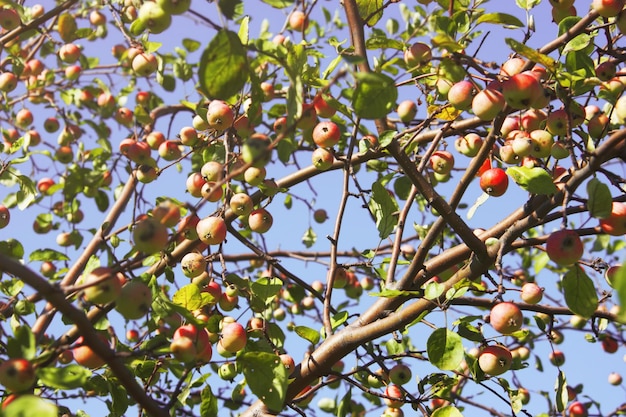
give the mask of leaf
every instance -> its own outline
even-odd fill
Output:
[[[37,249],[31,253],[29,257],[29,261],[44,261],[61,260],[66,261],[71,259],[65,254],[52,249]]]
[[[248,79],[248,66],[246,52],[237,33],[224,29],[219,31],[209,44],[203,53],[200,62],[198,72],[201,91],[209,98],[227,99],[238,93],[243,87]]]
[[[524,25],[518,18],[512,15],[505,13],[487,13],[482,15],[476,20],[476,24],[486,23],[502,25],[518,27],[523,27]]]
[[[551,72],[555,72],[557,68],[557,62],[552,58],[539,52],[536,50],[527,46],[526,45],[515,40],[507,37],[505,41],[509,47],[519,54],[532,61],[540,64],[544,66],[547,70]]]
[[[331,327],[333,330],[337,328],[342,324],[348,319],[349,315],[347,311],[341,311],[331,317]]]
[[[436,409],[431,415],[431,417],[463,417],[462,413],[459,410],[459,409],[454,406],[450,405]]]
[[[64,42],[68,43],[74,40],[76,36],[77,26],[75,19],[70,13],[64,13],[59,16],[57,25],[57,29],[61,38]]]
[[[218,417],[218,403],[217,399],[212,392],[211,387],[207,384],[201,393],[200,417]]]
[[[578,35],[572,39],[567,43],[563,49],[562,54],[566,54],[573,51],[580,51],[586,48],[593,40],[593,38],[587,34],[583,33]]]
[[[291,6],[294,2],[294,0],[263,0],[263,2],[275,8],[285,8]]]
[[[386,148],[392,142],[394,138],[398,133],[397,131],[393,130],[387,130],[380,134],[378,140],[378,144],[380,148]]]
[[[383,0],[357,0],[357,3],[359,14],[364,23],[371,27],[375,25],[379,21],[382,16],[382,12]]]
[[[587,207],[591,216],[595,218],[602,219],[610,216],[612,209],[612,198],[609,187],[598,179],[593,177],[587,184],[587,190],[588,198]]]
[[[243,13],[243,5],[241,0],[218,0],[218,6],[223,15],[228,19],[231,20],[235,19]]]
[[[444,285],[438,282],[432,281],[427,284],[424,290],[424,298],[429,300],[433,300],[438,298],[442,295],[445,288]]]
[[[612,287],[616,290],[619,303],[620,307],[619,311],[618,318],[622,323],[626,323],[626,263],[619,267],[612,279]]]
[[[320,336],[319,332],[315,330],[305,326],[296,326],[294,329],[297,335],[310,342],[311,344],[316,345],[320,340]]]
[[[287,370],[283,365],[278,355],[266,352],[243,352],[238,355],[237,359],[237,363],[241,365],[246,380],[251,390],[270,410],[279,411],[283,409],[288,380]]]
[[[558,412],[564,411],[567,403],[569,401],[568,397],[567,382],[563,371],[559,371],[556,382],[555,386],[556,398],[555,396],[556,408]]]
[[[475,326],[474,326],[469,323],[465,322],[460,322],[457,331],[460,336],[471,341],[478,342],[482,342],[484,339],[484,337],[480,330]]]
[[[531,168],[525,167],[508,167],[506,172],[516,183],[518,186],[532,194],[553,194],[559,190],[554,183],[551,175],[544,169],[540,167],[535,167]]]
[[[34,395],[27,394],[25,395],[21,395],[16,399],[10,403],[3,409],[2,416],[5,417],[25,417],[29,416],[46,417],[57,417],[59,413],[57,406],[53,403],[49,401]]]
[[[72,364],[62,367],[49,367],[38,368],[37,375],[43,384],[54,389],[66,390],[71,389],[77,389],[83,387],[91,376],[92,372],[88,369],[77,364]]]
[[[315,244],[317,237],[317,236],[312,227],[309,227],[305,232],[302,238],[302,241],[304,245],[308,248],[309,248]]]
[[[17,194],[17,199],[18,203],[17,205],[20,210],[23,210],[29,206],[34,202],[37,194],[35,183],[31,178],[25,175],[19,175],[17,179],[20,186],[20,189]]]
[[[15,358],[22,358],[30,360],[34,359],[37,351],[37,346],[35,338],[30,327],[26,326],[18,326],[13,333],[13,337],[10,337],[7,342],[7,350],[10,357]]]
[[[200,48],[201,44],[200,42],[192,39],[186,38],[182,40],[182,44],[185,49],[190,52],[194,52]]]
[[[422,296],[422,291],[397,290],[393,289],[383,289],[383,291],[375,293],[369,293],[369,295],[377,297],[392,298],[403,296]]]
[[[352,103],[355,113],[360,117],[364,119],[375,119],[384,117],[391,112],[398,97],[398,91],[392,78],[382,74],[370,73],[358,73],[354,75],[357,79],[357,84],[352,97]]]
[[[569,309],[574,313],[580,316],[588,319],[594,314],[598,306],[598,299],[595,287],[593,281],[589,278],[581,267],[574,265],[569,270],[562,278],[562,286],[566,303]]]
[[[180,288],[174,295],[172,299],[173,303],[177,305],[181,306],[190,311],[197,310],[203,306],[203,300],[200,289],[196,284],[191,283]]]
[[[398,206],[395,200],[381,183],[377,181],[372,184],[372,195],[369,202],[369,207],[376,220],[376,225],[378,229],[380,238],[384,239],[389,236],[394,229],[397,223],[397,218],[395,214],[398,210]]]
[[[438,328],[429,337],[427,341],[427,350],[429,361],[435,366],[442,370],[452,370],[458,367],[464,357],[464,351],[461,337],[457,334],[445,328]]]
[[[262,277],[256,281],[251,284],[250,288],[253,295],[264,301],[265,305],[266,304],[273,300],[280,291],[284,282],[280,278],[276,277]]]

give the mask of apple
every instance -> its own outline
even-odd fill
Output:
[[[236,353],[244,348],[247,343],[247,336],[245,328],[237,322],[232,322],[225,325],[222,329],[220,339],[218,343],[226,352],[232,353]]]
[[[197,252],[190,252],[185,255],[181,260],[181,267],[184,275],[190,278],[196,277],[200,275],[206,271],[207,262],[203,255]]]
[[[615,77],[617,70],[615,61],[605,61],[595,66],[595,71],[596,77],[603,81],[608,81]]]
[[[255,232],[262,233],[268,232],[273,223],[273,219],[271,215],[267,210],[263,208],[259,208],[251,212],[248,217],[248,224],[251,230]]]
[[[221,379],[228,381],[233,381],[238,374],[236,362],[227,361],[221,365],[218,369],[218,374]]]
[[[316,223],[323,223],[328,219],[328,215],[325,209],[316,209],[313,214],[313,218]]]
[[[323,118],[330,118],[336,113],[337,109],[330,104],[324,97],[324,93],[317,93],[313,100],[313,105],[317,115]]]
[[[418,42],[413,44],[409,48],[404,51],[404,60],[409,70],[421,66],[429,64],[432,59],[432,51],[429,45],[424,43]]]
[[[4,228],[5,227],[9,224],[10,220],[10,212],[8,208],[4,205],[0,204],[0,229]]]
[[[251,166],[244,171],[244,181],[248,184],[252,186],[257,186],[261,184],[265,180],[266,174],[266,169],[263,167],[259,167]]]
[[[618,351],[619,345],[616,339],[611,336],[606,336],[601,339],[601,345],[603,350],[608,353],[614,353]]]
[[[472,100],[472,112],[483,121],[491,121],[503,110],[506,103],[503,95],[500,91],[488,88],[477,93]]]
[[[22,108],[16,113],[15,118],[15,124],[19,127],[24,129],[31,125],[32,124],[34,119],[33,115],[31,111],[25,108]]]
[[[304,131],[311,129],[316,125],[318,120],[316,111],[313,103],[302,103],[302,113],[300,118],[296,122],[296,127]]]
[[[195,146],[198,142],[198,136],[196,128],[192,126],[183,126],[180,130],[178,135],[180,139],[180,141],[183,145],[191,147]]]
[[[333,165],[335,161],[334,153],[325,148],[319,147],[313,151],[312,156],[312,164],[317,170],[324,171],[330,169]]]
[[[398,363],[389,370],[389,380],[394,384],[399,385],[403,385],[407,383],[411,380],[412,376],[411,369],[407,365],[402,363]]]
[[[501,302],[492,307],[489,317],[489,322],[494,329],[500,333],[506,335],[511,334],[521,329],[523,322],[523,315],[521,310],[513,302]]]
[[[153,181],[157,178],[158,174],[157,170],[153,166],[147,165],[140,165],[137,167],[136,174],[137,180],[142,183],[149,183]]]
[[[172,341],[170,347],[173,354],[178,360],[185,362],[191,362],[195,361],[206,362],[210,362],[212,355],[212,347],[209,338],[209,334],[207,330],[203,328],[199,328],[191,324],[181,326],[176,329],[172,337]]]
[[[13,91],[17,87],[18,79],[12,72],[4,72],[0,74],[0,91],[7,93]]]
[[[388,384],[385,390],[385,396],[384,401],[386,405],[390,408],[401,408],[404,403],[405,395],[401,388],[393,384]]]
[[[411,100],[403,100],[398,106],[396,110],[398,114],[401,121],[406,124],[410,123],[415,117],[417,113],[417,106],[415,102]]]
[[[167,13],[173,15],[179,15],[184,13],[189,10],[191,4],[191,0],[157,0],[156,3]]]
[[[454,166],[454,157],[450,152],[446,151],[435,151],[431,156],[429,161],[432,169],[436,173],[445,175],[450,173]]]
[[[147,77],[153,74],[158,68],[158,60],[154,54],[146,53],[140,53],[132,59],[131,64],[133,71],[139,76],[143,77]],[[152,3],[148,2],[143,5],[150,4]]]
[[[209,216],[202,219],[197,223],[196,229],[199,239],[204,243],[208,245],[215,245],[220,244],[225,241],[227,230],[226,223],[222,217]]]
[[[522,286],[521,293],[521,299],[525,302],[529,304],[536,304],[540,302],[543,296],[543,289],[536,284],[537,283],[527,282]]]
[[[212,100],[209,104],[206,117],[210,128],[220,132],[232,126],[234,119],[234,113],[231,107],[225,102],[221,100]]]
[[[233,123],[233,127],[236,131],[238,136],[242,138],[247,138],[251,136],[254,132],[255,127],[246,115],[242,115],[237,117]]]
[[[133,329],[129,329],[126,333],[126,338],[129,342],[134,343],[138,341],[139,339],[139,333],[137,330]]]
[[[137,278],[130,281],[123,286],[119,298],[117,299],[115,309],[127,320],[134,320],[139,319],[147,315],[151,307],[153,298],[152,296],[152,292],[148,285],[139,279]]]
[[[553,7],[561,9],[566,9],[570,7],[574,4],[574,0],[549,0],[550,3]]]
[[[469,157],[473,157],[477,155],[482,145],[483,140],[478,134],[474,133],[469,133],[464,136],[460,136],[455,140],[454,144],[456,151],[464,155]]]
[[[512,76],[503,82],[502,87],[502,93],[506,102],[511,108],[518,109],[523,109],[528,108],[543,96],[543,88],[535,76],[525,73],[520,73]]]
[[[202,197],[201,191],[203,186],[206,182],[200,173],[195,172],[190,174],[186,181],[186,187],[188,192],[194,197],[198,198]]]
[[[512,354],[506,347],[499,345],[490,345],[483,348],[480,352],[478,358],[478,363],[480,368],[486,375],[497,376],[502,374],[509,370],[512,364]]]
[[[582,403],[579,401],[575,401],[570,404],[568,408],[568,417],[587,417],[588,415],[587,407]]]
[[[608,381],[611,385],[615,385],[616,386],[621,385],[623,380],[620,374],[616,372],[611,372],[608,377]]]
[[[548,256],[552,261],[561,266],[567,266],[575,264],[582,257],[584,249],[583,244],[579,236],[575,231],[567,229],[552,232],[546,241],[546,252]]]
[[[152,211],[152,217],[157,220],[168,228],[176,226],[179,222],[181,218],[180,206],[176,203],[171,200],[164,200],[157,205]]]
[[[334,122],[330,121],[322,121],[317,124],[314,128],[312,133],[312,137],[315,144],[320,147],[326,148],[330,148],[337,144],[339,141],[341,133],[338,126]]]
[[[294,31],[302,32],[306,30],[309,24],[309,20],[307,15],[303,12],[299,10],[294,10],[289,16],[288,21],[289,25]]]
[[[521,73],[527,62],[523,59],[518,57],[514,57],[509,59],[503,63],[500,69],[500,75],[508,76],[511,77],[517,74]]]
[[[76,346],[72,349],[72,353],[75,361],[80,365],[92,369],[101,368],[106,362],[99,356],[86,344],[85,344],[82,335],[76,341]],[[97,335],[103,345],[108,346],[109,344],[108,339],[102,333],[98,333]]]
[[[563,353],[559,350],[555,350],[549,353],[549,361],[555,366],[562,366],[565,362],[565,357]]]
[[[610,235],[615,236],[621,236],[626,234],[626,203],[622,202],[612,202],[612,207],[611,212],[609,216],[600,220],[600,226],[603,232]]]
[[[77,45],[72,43],[68,43],[61,46],[58,53],[60,58],[62,62],[67,63],[75,63],[80,57],[81,53],[81,49]]]
[[[84,298],[88,301],[95,304],[107,304],[117,300],[121,294],[123,281],[117,274],[113,272],[111,268],[107,267],[97,267],[84,277],[83,284],[87,286],[84,290]]]
[[[129,127],[132,125],[134,119],[134,115],[133,111],[125,107],[120,107],[115,111],[114,116],[115,121],[124,126]]]
[[[147,218],[136,223],[132,232],[133,241],[135,246],[135,249],[146,254],[153,254],[165,249],[166,246],[169,239],[167,227],[154,218]]]
[[[57,270],[57,268],[52,262],[48,261],[44,261],[41,266],[40,269],[41,274],[46,277],[49,278],[53,277]]]
[[[34,366],[30,361],[22,358],[13,358],[5,361],[0,364],[0,382],[8,391],[17,392],[25,391],[33,386],[37,379]]]
[[[172,140],[166,140],[159,146],[158,151],[159,155],[166,161],[175,161],[181,159],[182,155],[182,151],[180,147],[179,142]]]
[[[254,204],[252,198],[248,194],[244,193],[236,193],[230,198],[229,205],[232,211],[238,216],[248,216],[252,212]]]
[[[609,117],[603,113],[598,113],[591,118],[588,123],[588,132],[590,137],[594,139],[599,139],[603,137],[608,133],[610,121]]]
[[[483,173],[480,177],[480,187],[483,191],[491,196],[497,197],[504,195],[508,187],[508,177],[505,171],[501,168],[490,168]]]
[[[241,155],[244,162],[258,168],[266,166],[271,158],[271,150],[270,146],[271,142],[268,136],[263,134],[255,133],[245,140],[241,149]]]
[[[625,2],[624,0],[592,0],[591,7],[596,12],[601,16],[606,18],[613,17],[617,16],[622,10],[624,8]]]
[[[45,120],[44,121],[43,126],[45,131],[49,133],[52,133],[56,132],[60,128],[60,124],[58,120],[54,117],[49,117]]]
[[[171,24],[171,14],[166,12],[160,5],[154,2],[144,2],[139,9],[137,16],[142,26],[146,28],[152,33],[157,34],[164,32]]]
[[[528,133],[524,132],[520,132],[520,134],[517,134],[513,140],[510,143],[513,150],[517,156],[522,158],[530,155],[533,148],[533,142]]]
[[[12,8],[8,8],[4,7],[0,9],[0,27],[7,31],[11,31],[21,25],[21,20],[19,14]]]
[[[197,131],[204,131],[208,129],[210,127],[208,123],[204,118],[197,114],[193,116],[192,123],[193,128]]]

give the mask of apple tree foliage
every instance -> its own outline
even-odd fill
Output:
[[[454,0],[387,1],[197,0],[129,0],[33,2],[0,2],[0,124],[3,140],[0,156],[0,251],[2,416],[111,415],[189,416],[352,415],[574,415],[598,414],[601,404],[585,394],[595,378],[568,385],[567,343],[589,344],[601,355],[617,352],[624,343],[620,305],[626,298],[626,271],[618,266],[624,258],[626,129],[625,12],[620,0],[586,2],[525,0],[513,2]],[[619,403],[602,404],[604,414],[620,413]],[[522,384],[531,373],[539,374],[530,387]]]

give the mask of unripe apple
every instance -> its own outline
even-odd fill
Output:
[[[173,140],[166,140],[159,146],[158,151],[159,155],[166,161],[174,161],[179,160],[182,156],[182,151],[178,142]]]
[[[171,14],[165,12],[156,2],[144,2],[139,9],[137,16],[143,27],[148,29],[151,33],[157,34],[161,33],[171,26]]]
[[[485,171],[480,177],[480,186],[483,191],[491,196],[497,197],[504,195],[508,187],[508,176],[504,170],[500,168],[492,168]]]
[[[266,174],[266,169],[263,167],[258,167],[252,166],[248,168],[244,171],[243,179],[246,183],[252,186],[258,186],[265,180]]]
[[[136,278],[130,281],[123,286],[115,308],[126,320],[134,320],[139,319],[145,316],[149,313],[152,303],[153,298],[151,288],[142,281]]]
[[[183,145],[193,147],[198,143],[198,135],[196,129],[192,126],[183,126],[179,132],[179,136],[180,140]]]
[[[179,15],[184,13],[189,10],[191,4],[191,0],[157,0],[156,3],[167,13],[173,15]]]
[[[551,260],[561,266],[566,266],[575,264],[582,257],[584,250],[583,244],[578,234],[572,230],[565,229],[552,232],[546,241],[546,253]]]
[[[21,24],[21,20],[19,15],[16,10],[13,9],[12,6],[8,6],[12,8],[8,8],[4,7],[0,9],[0,27],[7,31],[10,31],[16,28]]]
[[[337,144],[339,141],[341,133],[338,126],[334,122],[328,121],[324,121],[318,123],[314,128],[312,133],[312,137],[314,142],[317,146],[326,148],[330,148]]]
[[[157,204],[159,205],[152,210],[152,217],[157,220],[164,225],[169,228],[176,226],[179,222],[181,218],[180,206],[176,203],[171,200],[165,200]]]
[[[546,158],[551,155],[553,144],[554,146],[554,139],[552,134],[546,130],[538,129],[530,132],[530,137],[532,141],[532,147],[530,155],[536,158]]]
[[[118,275],[113,272],[111,268],[107,267],[97,267],[90,272],[83,280],[83,284],[89,286],[84,289],[84,296],[86,300],[95,304],[107,304],[117,300],[121,293],[123,282]]]
[[[196,229],[199,239],[204,243],[208,245],[214,245],[221,244],[225,240],[227,229],[225,221],[222,217],[209,216],[202,219],[197,223]]]
[[[399,117],[402,122],[407,124],[411,122],[415,117],[417,113],[417,106],[415,102],[411,100],[404,100],[398,105],[397,110]]]
[[[394,384],[399,385],[403,385],[407,383],[411,380],[412,376],[411,369],[407,365],[402,363],[398,363],[389,370],[389,380]]]
[[[626,234],[626,203],[620,202],[612,202],[612,207],[610,215],[606,218],[600,219],[600,226],[603,232],[610,235],[615,236],[621,236]]]
[[[454,166],[454,157],[450,152],[446,151],[435,151],[430,158],[430,163],[431,167],[435,173],[442,174],[446,174],[450,173]]]
[[[565,362],[565,357],[563,353],[559,350],[555,350],[549,353],[549,360],[553,366],[562,366]]]
[[[0,91],[5,92],[10,92],[14,90],[17,86],[18,80],[16,76],[11,72],[4,72],[0,74]]]
[[[136,174],[137,180],[142,183],[149,183],[153,181],[157,178],[158,174],[156,169],[152,166],[148,165],[140,165],[137,167]]]
[[[478,357],[478,362],[479,366],[484,373],[493,376],[497,376],[502,374],[510,369],[512,362],[512,356],[510,351],[506,347],[499,345],[489,345],[482,349]]]
[[[472,102],[472,110],[477,117],[484,121],[491,121],[503,110],[506,103],[504,97],[501,92],[493,89],[486,89],[477,93]]]
[[[289,26],[296,31],[301,32],[307,29],[309,23],[308,16],[303,12],[299,10],[294,10],[290,15],[288,19]]]
[[[312,156],[312,165],[320,171],[324,171],[329,169],[334,165],[335,159],[334,154],[329,150],[325,148],[319,147],[313,151]]]
[[[522,286],[521,293],[521,297],[523,301],[529,304],[536,304],[540,302],[543,296],[543,289],[536,284],[537,283],[527,282]]]
[[[404,53],[404,60],[409,70],[417,67],[429,64],[432,59],[432,52],[430,46],[424,43],[418,42],[411,45]]]
[[[525,157],[531,154],[533,147],[533,142],[529,135],[525,132],[520,132],[521,134],[516,135],[514,139],[511,142],[511,146],[513,150],[518,157]]]
[[[228,352],[235,353],[239,351],[244,348],[247,343],[247,336],[245,328],[240,324],[236,322],[232,322],[223,327],[221,332],[221,336],[219,341],[219,345]]]
[[[13,358],[5,361],[0,364],[0,382],[8,391],[17,392],[25,391],[33,386],[36,381],[35,369],[32,363],[28,360],[21,358]]]
[[[248,216],[252,211],[254,205],[252,199],[248,194],[244,193],[236,193],[230,198],[229,205],[232,211],[238,216]]]
[[[169,238],[167,227],[154,218],[146,218],[146,219],[139,221],[135,226],[132,233],[135,249],[146,254],[153,254],[165,249]]]
[[[325,209],[316,209],[313,214],[313,217],[316,223],[323,223],[328,219],[328,215]]]
[[[147,77],[153,74],[157,70],[158,66],[158,60],[154,54],[146,53],[140,53],[132,59],[131,65],[134,72],[139,76],[143,77]],[[150,2],[146,2],[144,4],[150,4]]]
[[[550,4],[554,7],[556,8],[565,9],[570,7],[574,4],[574,0],[549,0]]]
[[[262,233],[268,232],[273,223],[273,219],[271,215],[267,210],[263,208],[259,208],[251,212],[248,217],[248,224],[251,230],[255,232]]]
[[[491,326],[497,331],[502,334],[508,335],[520,330],[523,323],[523,315],[520,309],[514,303],[508,302],[501,302],[492,307],[489,317]]]

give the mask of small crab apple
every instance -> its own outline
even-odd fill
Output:
[[[318,147],[313,151],[312,156],[312,163],[318,170],[323,171],[327,170],[332,167],[335,161],[334,155],[331,151],[326,148]]]
[[[563,352],[559,350],[553,350],[549,355],[549,360],[552,365],[557,366],[562,366],[565,362],[565,356]]]
[[[34,119],[33,115],[31,111],[25,108],[22,108],[16,113],[15,118],[15,124],[19,127],[24,129],[31,125],[32,124]]]
[[[500,91],[488,88],[477,93],[472,100],[472,112],[483,121],[491,121],[503,110],[506,103],[503,95]]]
[[[588,132],[590,137],[594,139],[599,139],[603,137],[608,133],[610,121],[609,117],[604,113],[597,113],[589,120],[588,125]]]
[[[147,77],[153,74],[157,70],[158,66],[158,60],[154,54],[146,53],[140,53],[132,59],[131,66],[134,72],[139,76],[143,77]]]
[[[160,145],[164,142],[165,142],[166,139],[163,133],[159,131],[151,131],[145,138],[146,143],[148,143],[149,147],[153,150],[158,150]]]
[[[500,70],[500,74],[511,77],[517,74],[521,73],[527,62],[523,59],[518,57],[514,57],[509,59],[503,63]]]
[[[454,157],[450,152],[446,151],[435,151],[430,158],[430,163],[431,167],[435,173],[442,174],[449,174],[454,167]]]
[[[150,310],[153,301],[152,292],[149,286],[139,279],[133,279],[125,284],[122,288],[121,293],[116,303],[115,309],[127,320],[137,320],[147,315]]]
[[[263,208],[259,208],[251,212],[248,217],[248,224],[251,230],[255,232],[262,233],[268,232],[273,223],[273,219],[271,215],[267,210]]]
[[[76,62],[79,58],[81,54],[81,49],[77,45],[72,43],[68,43],[61,46],[58,53],[61,60],[65,63],[72,63]]]
[[[288,19],[289,26],[296,31],[301,32],[307,29],[309,22],[308,16],[303,12],[299,10],[294,10],[290,15]]]
[[[92,369],[101,368],[106,362],[94,352],[91,347],[86,344],[82,336],[80,336],[76,341],[76,346],[72,350],[74,360],[80,365]],[[105,347],[109,345],[109,341],[103,333],[98,333],[97,336]]]
[[[606,218],[600,219],[600,226],[603,232],[610,235],[615,236],[621,236],[626,234],[626,203],[620,202],[612,202],[612,207],[610,215]]]
[[[0,74],[0,91],[5,92],[11,92],[17,87],[18,79],[12,72],[4,72]]]
[[[245,329],[240,323],[236,322],[232,322],[225,325],[222,329],[220,338],[219,343],[223,349],[230,353],[236,353],[241,350],[246,346],[247,342],[247,334]]]
[[[523,109],[528,108],[543,95],[543,89],[536,77],[527,73],[520,73],[512,76],[502,84],[503,89],[502,92],[505,100],[508,105],[515,109]]]
[[[623,380],[621,375],[619,373],[615,372],[611,372],[608,377],[608,381],[611,385],[615,385],[616,386],[621,385]]]
[[[391,408],[401,408],[404,402],[405,395],[401,388],[394,384],[388,384],[385,390],[385,396],[384,401],[387,406]]]
[[[10,212],[8,208],[4,205],[0,204],[0,229],[4,228],[5,227],[9,224],[10,220]]]
[[[325,95],[322,93],[317,93],[313,100],[313,105],[318,116],[324,118],[331,118],[335,114],[337,110],[325,99]]]
[[[0,383],[8,390],[14,392],[20,392],[31,388],[37,379],[34,366],[29,360],[21,358],[13,358],[5,361],[0,364]]]
[[[248,194],[244,193],[236,193],[230,198],[229,205],[232,211],[238,216],[247,216],[252,212],[254,204],[252,198]]]
[[[325,209],[316,209],[313,214],[313,217],[316,223],[323,223],[328,219],[328,215]]]
[[[207,263],[203,255],[197,252],[190,252],[185,255],[181,260],[181,266],[184,275],[190,278],[193,278],[198,276],[205,272]]]
[[[606,336],[601,339],[601,345],[603,350],[607,353],[614,353],[618,351],[619,345],[616,339],[611,336]]]
[[[508,187],[508,177],[505,171],[501,168],[491,168],[485,171],[480,177],[480,186],[483,191],[491,196],[497,197],[503,195],[506,191]]]
[[[587,408],[583,403],[579,401],[575,401],[570,404],[568,408],[568,417],[586,417],[588,416],[588,412]]]
[[[192,126],[183,126],[179,132],[179,136],[180,140],[183,145],[192,147],[196,145],[198,141],[198,135],[196,129]]]
[[[330,148],[337,144],[339,141],[341,134],[339,127],[335,123],[331,121],[322,121],[317,124],[314,128],[312,133],[312,137],[314,142],[317,146],[326,148]]]
[[[398,363],[392,367],[389,371],[389,380],[394,384],[399,385],[403,385],[409,382],[412,377],[412,373],[410,367],[402,363]]]
[[[220,244],[226,239],[227,228],[224,219],[220,217],[210,216],[202,219],[197,223],[196,229],[199,239],[204,243],[208,245],[215,245]]]
[[[616,65],[614,61],[605,61],[595,66],[595,71],[596,77],[603,81],[608,81],[612,79],[616,75],[617,69]]]
[[[199,198],[203,196],[201,192],[202,188],[206,182],[200,173],[195,172],[190,174],[186,181],[186,188],[189,193],[194,197]]]
[[[546,241],[546,252],[548,256],[552,261],[561,266],[566,266],[575,264],[582,256],[584,251],[584,247],[579,235],[574,230],[564,229],[552,232]]]
[[[521,297],[523,301],[529,304],[536,304],[540,302],[543,296],[543,289],[536,284],[537,283],[527,282],[522,286],[521,293]]]
[[[408,68],[411,69],[428,64],[432,58],[432,52],[430,46],[424,43],[418,42],[411,45],[404,53],[404,60]]]
[[[510,369],[512,362],[512,354],[506,347],[499,345],[490,345],[481,350],[478,357],[478,362],[479,366],[484,373],[488,375],[495,376],[502,374]]]
[[[181,215],[180,206],[171,200],[164,200],[157,205],[152,211],[152,217],[167,227],[173,227],[177,225],[181,219]]]
[[[167,140],[160,144],[158,149],[158,153],[164,160],[169,161],[174,161],[179,160],[182,156],[182,151],[178,142],[173,140]]]
[[[142,183],[150,183],[156,179],[158,175],[157,170],[153,166],[149,165],[142,164],[137,167],[136,174],[137,180]]]
[[[214,182],[206,182],[203,186],[201,190],[201,194],[203,198],[210,202],[216,202],[221,200],[223,196],[223,188]]]
[[[401,121],[406,124],[410,123],[415,117],[417,113],[417,106],[415,102],[411,100],[403,100],[398,106],[396,110],[398,114]]]
[[[523,322],[523,315],[520,309],[514,303],[508,302],[501,302],[492,307],[489,317],[489,321],[492,327],[501,334],[511,334],[521,329]]]
[[[171,14],[166,12],[160,5],[155,2],[145,2],[140,7],[136,17],[141,23],[143,27],[148,29],[152,33],[157,34],[161,33],[170,27],[172,19]]]
[[[154,218],[145,218],[136,224],[133,230],[133,240],[136,250],[149,254],[156,253],[164,249],[167,244],[169,238],[168,234],[167,227]]]
[[[184,13],[189,10],[191,4],[191,0],[158,0],[156,3],[167,13],[173,15],[179,15]]]
[[[594,10],[601,16],[606,18],[613,17],[617,16],[620,12],[624,8],[625,2],[624,0],[592,0],[591,7]]]
[[[225,101],[219,100],[212,100],[209,104],[206,117],[210,128],[220,132],[232,126],[234,119],[234,113],[231,107]]]
[[[119,276],[108,267],[97,267],[90,272],[83,280],[83,284],[87,286],[84,290],[84,296],[87,301],[96,304],[107,304],[117,300],[121,293],[123,283]]]
[[[469,133],[464,136],[460,136],[455,140],[454,145],[457,152],[469,157],[473,157],[477,155],[482,145],[483,141],[479,135],[475,133]]]
[[[471,81],[467,80],[463,80],[451,86],[447,94],[448,101],[458,110],[470,110],[473,98],[476,93],[476,89]]]

